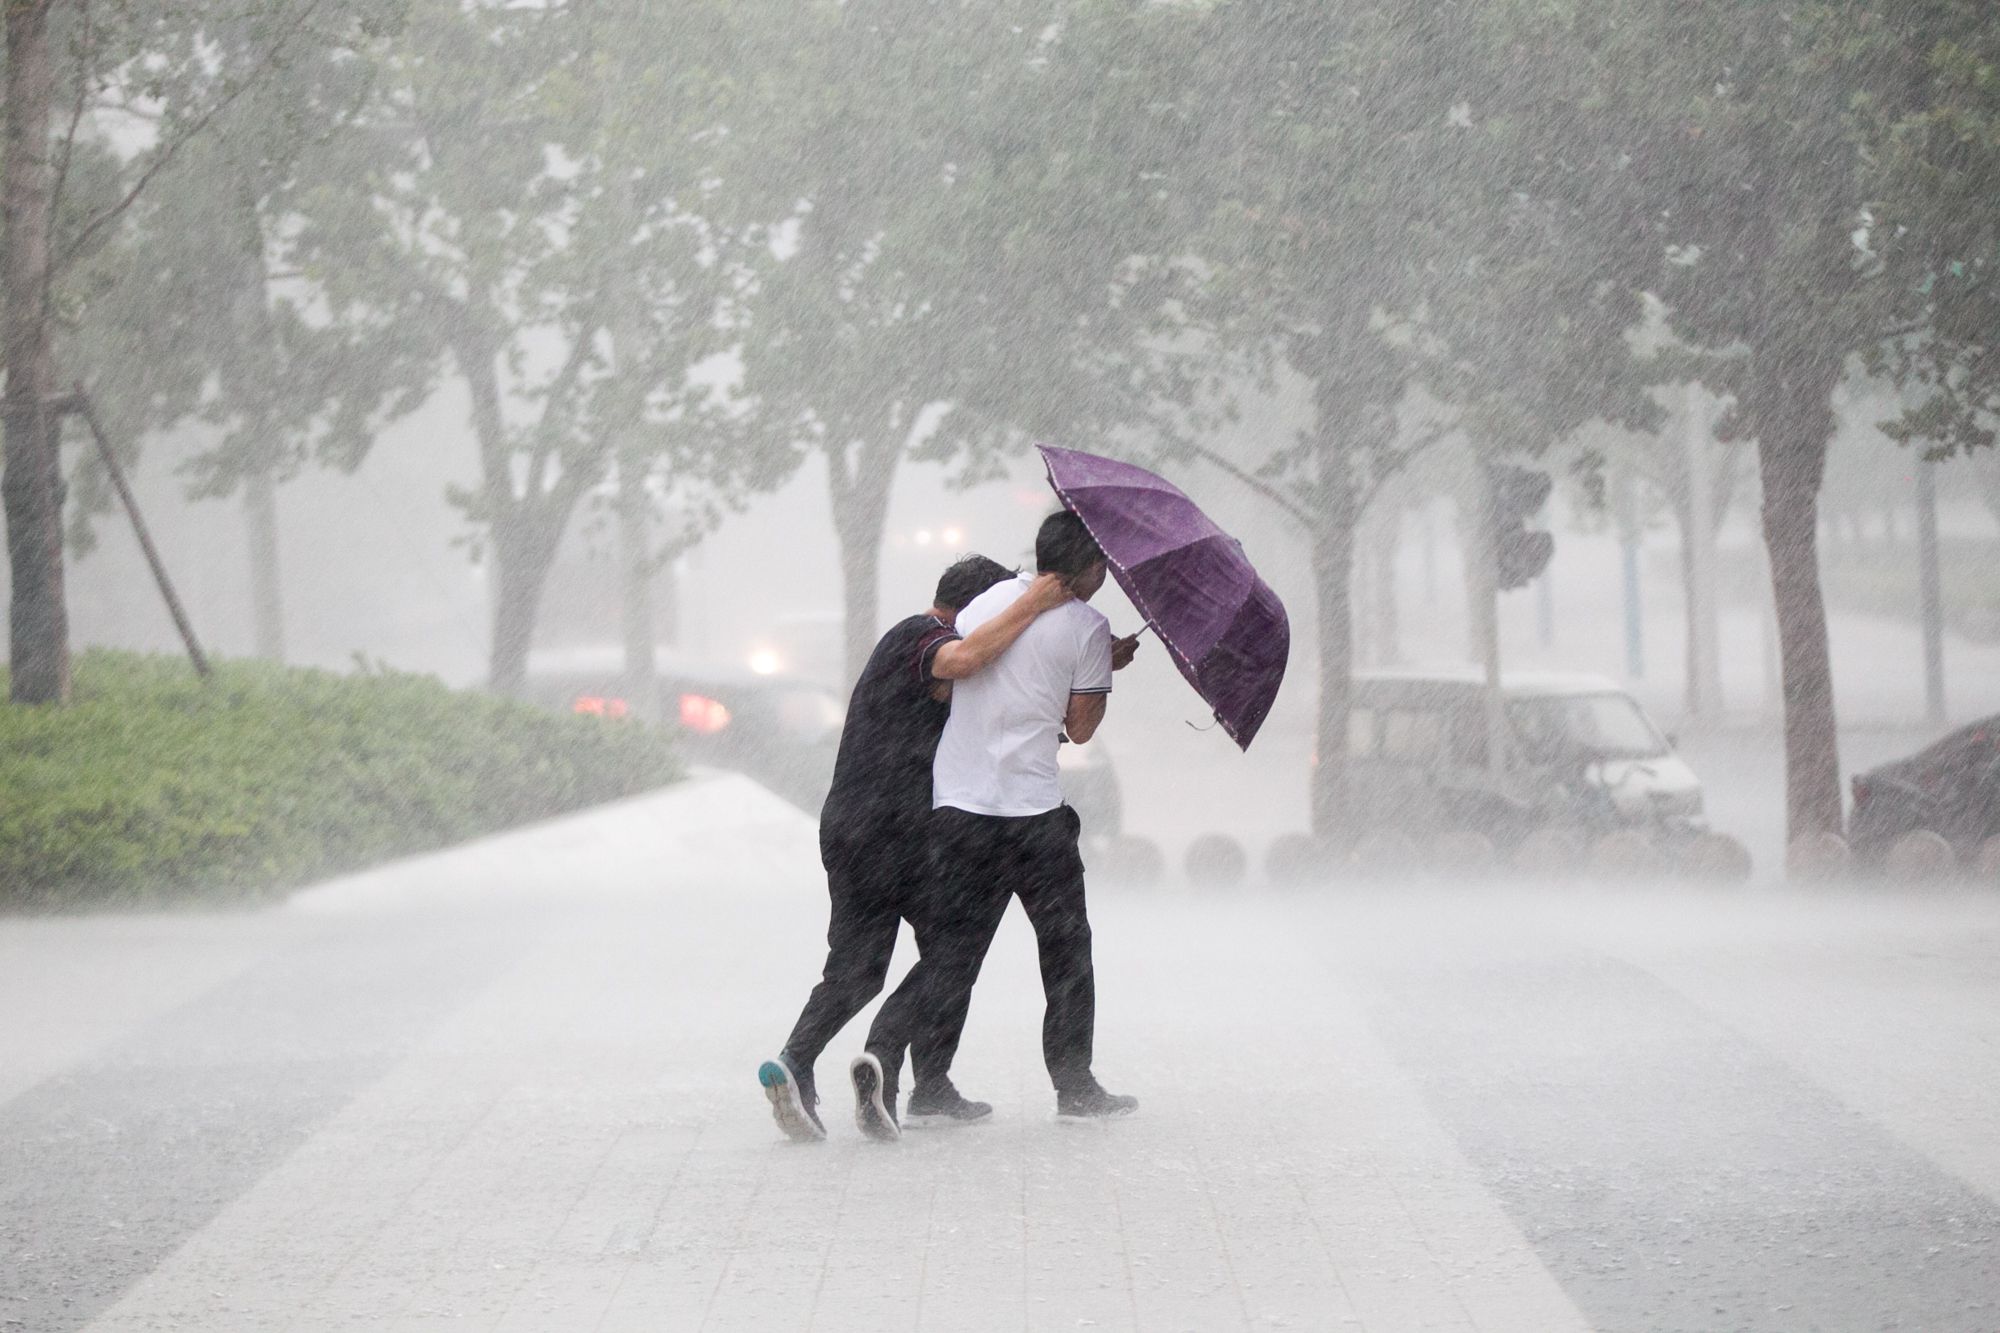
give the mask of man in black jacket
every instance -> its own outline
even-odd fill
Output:
[[[899,621],[879,641],[854,688],[844,724],[831,786],[821,812],[820,843],[831,903],[826,965],[780,1055],[759,1067],[759,1078],[779,1127],[797,1142],[824,1139],[825,1129],[816,1112],[815,1061],[831,1038],[882,989],[901,920],[910,919],[926,947],[918,907],[931,879],[927,829],[932,807],[932,760],[949,713],[950,682],[977,673],[1005,650],[1038,615],[1072,597],[1063,579],[1039,577],[1013,606],[964,639],[953,629],[958,610],[989,588],[1013,578],[1015,572],[976,554],[954,563],[939,581],[931,611]],[[963,1098],[948,1079],[951,1050],[921,1043],[912,1047],[912,1108],[946,1120],[972,1120],[991,1113],[991,1106]]]

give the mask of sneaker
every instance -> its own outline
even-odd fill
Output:
[[[758,1079],[772,1108],[773,1117],[779,1128],[794,1142],[811,1142],[825,1140],[826,1132],[816,1112],[817,1097],[811,1073],[796,1073],[782,1056],[762,1063],[758,1071]]]
[[[940,1090],[917,1089],[913,1091],[904,1110],[902,1122],[904,1128],[937,1128],[973,1123],[989,1118],[993,1108],[987,1103],[967,1099],[953,1086],[947,1082]]]
[[[1093,1080],[1086,1085],[1072,1090],[1058,1091],[1056,1116],[1060,1119],[1104,1119],[1132,1115],[1138,1109],[1138,1099],[1134,1096],[1111,1094]]]
[[[855,1057],[850,1064],[850,1075],[856,1098],[856,1125],[865,1136],[879,1142],[894,1142],[900,1139],[900,1128],[895,1116],[895,1091],[886,1086],[880,1062],[874,1054],[864,1053]]]

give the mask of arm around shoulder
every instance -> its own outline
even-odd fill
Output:
[[[1041,575],[1010,605],[962,639],[946,643],[937,649],[932,660],[931,675],[938,680],[958,680],[977,674],[1008,648],[1041,613],[1070,599],[1073,594],[1058,575]]]

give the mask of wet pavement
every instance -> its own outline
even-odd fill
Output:
[[[754,1080],[815,976],[825,915],[810,822],[737,779],[715,780],[329,886],[266,913],[0,922],[0,1329],[1507,1329],[2000,1329],[2000,890],[1881,891],[1333,884],[1286,891],[1094,888],[1101,1078],[1143,1100],[1136,1118],[1098,1126],[1058,1123],[1038,1058],[1039,995],[1030,935],[1012,913],[984,974],[956,1070],[962,1088],[997,1105],[991,1123],[873,1146],[853,1132],[840,1072],[860,1033],[850,1028],[821,1062],[831,1140],[798,1147],[779,1138]]]

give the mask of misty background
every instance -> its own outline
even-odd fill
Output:
[[[942,564],[966,549],[1018,563],[1049,498],[1029,448],[1038,439],[1158,466],[1239,535],[1294,617],[1293,671],[1257,755],[1234,756],[1157,653],[1119,689],[1135,828],[1182,829],[1174,788],[1240,793],[1248,833],[1341,831],[1350,671],[1474,664],[1491,571],[1479,539],[1480,467],[1507,459],[1548,473],[1555,497],[1528,521],[1557,536],[1547,573],[1497,599],[1504,665],[1601,673],[1630,689],[1710,773],[1718,818],[1769,855],[1783,837],[1841,827],[1844,775],[1869,755],[1999,707],[1991,288],[1988,26],[1959,4],[1677,7],[1627,0],[1611,18],[1532,5],[1056,3],[594,6],[326,0],[300,8],[31,6],[12,42],[52,137],[51,179],[9,176],[51,241],[8,391],[61,410],[16,428],[11,499],[14,697],[63,698],[68,642],[173,652],[176,642],[62,385],[74,377],[100,407],[199,633],[216,652],[345,670],[375,663],[513,695],[557,661],[622,661],[637,699],[660,658],[846,685],[879,629],[923,605]],[[67,534],[67,590],[35,552],[58,525]]]

